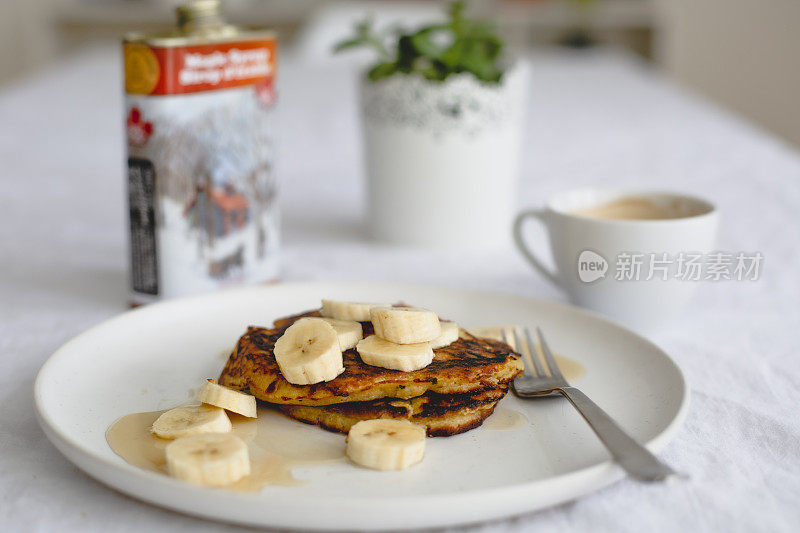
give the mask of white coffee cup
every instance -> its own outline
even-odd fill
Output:
[[[601,313],[640,331],[651,332],[678,313],[689,299],[698,282],[686,277],[690,259],[694,261],[712,251],[715,241],[719,215],[711,202],[680,193],[583,189],[563,192],[552,197],[544,208],[523,211],[516,218],[513,228],[515,242],[528,261],[547,279],[565,292],[573,303]],[[522,235],[523,222],[531,217],[542,223],[548,233],[551,252],[555,268],[551,270],[529,249]],[[654,209],[646,215],[657,214],[668,218],[642,218],[629,210],[650,206]],[[611,218],[616,214],[637,218]]]

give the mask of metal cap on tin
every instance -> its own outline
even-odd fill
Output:
[[[185,33],[192,33],[209,29],[218,29],[226,25],[222,13],[221,4],[219,0],[193,0],[176,8],[177,22],[179,29]]]

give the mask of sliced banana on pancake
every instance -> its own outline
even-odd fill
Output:
[[[274,346],[274,355],[281,372],[286,380],[294,384],[305,385],[332,380],[344,371],[342,353],[337,332],[331,324],[320,318],[309,318],[299,320],[286,329],[284,333],[276,342]]]
[[[348,320],[361,322],[370,321],[370,309],[374,307],[384,307],[391,306],[391,304],[354,302],[346,302],[326,299],[322,299],[321,313],[323,317],[332,318],[340,320]]]
[[[508,326],[484,326],[472,327],[468,329],[468,333],[480,338],[486,338],[505,342],[504,337],[504,333],[510,347],[515,348],[513,329],[516,326],[510,325]]]
[[[196,484],[215,487],[222,487],[235,482],[250,474],[250,464],[247,446],[243,440],[235,435],[228,433],[207,433],[179,438],[168,445],[165,450],[168,473],[173,477]]]
[[[321,319],[331,324],[337,333],[341,350],[344,351],[355,347],[359,341],[363,339],[363,329],[361,323],[353,320],[342,320],[324,317]]]
[[[232,423],[223,409],[215,406],[200,405],[198,406],[185,406],[172,409],[160,415],[152,425],[151,431],[159,437],[167,439],[174,439],[187,436],[208,433],[224,433],[232,431]]]
[[[405,420],[376,419],[357,422],[351,428],[347,435],[346,453],[352,461],[362,466],[379,470],[402,470],[420,462],[424,457],[426,432],[425,427]]]
[[[459,327],[455,322],[447,321],[441,321],[440,323],[441,331],[440,336],[430,342],[431,348],[435,349],[444,347],[459,339]]]
[[[440,321],[436,313],[425,309],[406,307],[376,307],[371,309],[370,316],[376,335],[388,341],[398,344],[413,344],[431,341],[437,338],[441,333]]]
[[[229,411],[248,417],[253,418],[257,418],[257,407],[255,397],[220,385],[213,379],[208,379],[199,393],[198,400],[202,403],[222,408]]]
[[[375,335],[370,335],[358,343],[356,348],[362,361],[368,365],[407,372],[424,368],[432,362],[434,354],[429,343],[401,344],[392,343]]]

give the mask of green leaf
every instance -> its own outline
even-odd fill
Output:
[[[412,71],[414,62],[419,55],[412,42],[410,35],[404,35],[399,38],[398,42],[396,63],[399,71],[408,73]]]
[[[421,74],[427,79],[431,81],[444,81],[448,75],[448,72],[440,70],[434,68],[431,68],[421,71]]]
[[[441,54],[439,59],[447,66],[451,68],[456,68],[461,62],[461,58],[467,45],[467,43],[463,40],[455,40],[452,45]]]
[[[394,37],[396,45],[391,49],[386,48],[386,41],[392,31],[375,32],[371,19],[363,19],[355,24],[355,35],[336,44],[333,51],[337,52],[361,46],[374,49],[379,59],[368,72],[368,79],[377,81],[396,74],[418,73],[432,81],[443,81],[453,74],[469,71],[478,80],[497,83],[504,74],[498,63],[503,49],[503,42],[497,35],[493,25],[486,21],[465,19],[466,4],[461,1],[451,2],[448,8],[449,21],[431,24],[412,32],[398,30]]]
[[[463,0],[459,0],[457,1],[451,2],[448,11],[449,16],[453,19],[463,18],[463,13],[465,9],[466,5]]]
[[[448,13],[451,20],[451,23],[454,29],[460,27],[464,19],[463,15],[465,10],[466,6],[465,2],[459,0],[451,3],[448,10]]]
[[[356,23],[355,27],[356,35],[365,38],[372,34],[372,27],[373,21],[371,17],[365,17],[364,19]]]
[[[335,44],[333,49],[334,53],[338,53],[342,51],[347,49],[366,45],[365,41],[356,38],[356,39],[343,40]]]
[[[411,44],[419,55],[432,59],[438,58],[441,53],[440,47],[435,44],[431,38],[431,33],[426,31],[424,32],[420,31],[410,36]]]
[[[391,76],[397,72],[397,67],[395,63],[391,62],[384,62],[376,65],[369,70],[367,75],[369,80],[373,81],[373,82],[382,80]]]

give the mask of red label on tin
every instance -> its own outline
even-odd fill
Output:
[[[272,78],[274,74],[276,44],[273,39],[249,41],[178,47],[150,47],[140,44],[128,44],[125,49],[126,84],[127,92],[133,94],[168,95],[192,93],[255,84]]]

